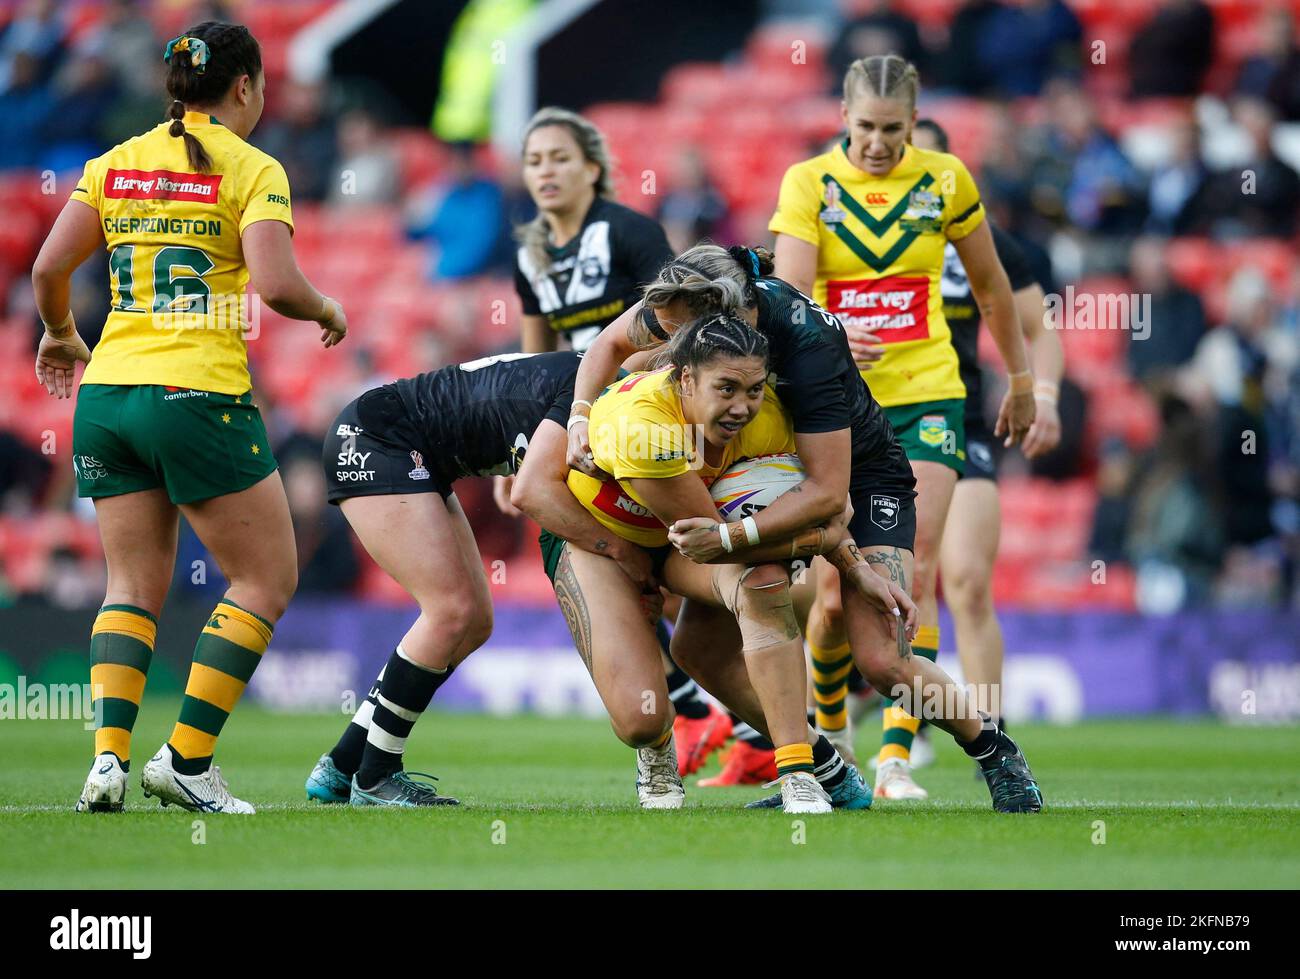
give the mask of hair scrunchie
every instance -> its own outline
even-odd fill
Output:
[[[199,73],[203,73],[210,58],[210,50],[204,41],[195,37],[182,35],[173,39],[167,43],[164,54],[164,61],[170,64],[173,56],[177,52],[190,54],[189,65]]]
[[[745,246],[734,246],[728,249],[728,254],[739,263],[748,283],[753,283],[760,275],[760,266],[757,254],[751,249]]]

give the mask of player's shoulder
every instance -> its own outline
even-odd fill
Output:
[[[961,159],[954,154],[935,150],[930,150],[912,146],[912,165],[927,172],[936,180],[942,180],[946,174],[952,173],[969,175],[969,170]]]
[[[635,234],[639,233],[662,234],[662,227],[654,218],[617,201],[607,198],[598,198],[590,212],[588,224],[601,219],[607,221],[613,229],[621,232]]]
[[[238,163],[241,177],[245,176],[250,178],[257,173],[269,168],[283,172],[283,166],[275,157],[258,147],[248,142],[232,132],[218,126],[215,130],[217,140],[224,155]]]

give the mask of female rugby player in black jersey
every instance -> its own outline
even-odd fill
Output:
[[[571,351],[545,354],[509,354],[451,366],[372,389],[344,408],[326,436],[323,459],[330,503],[337,504],[369,553],[419,603],[421,613],[402,639],[335,748],[320,759],[307,781],[308,798],[359,805],[424,806],[456,802],[402,771],[402,749],[414,723],[455,666],[487,640],[493,628],[489,588],[471,529],[451,486],[463,476],[514,473],[527,451],[550,442],[561,455],[579,356]],[[651,563],[643,551],[606,532],[571,496],[561,512],[567,539],[579,547],[608,557],[639,586],[648,585]]]
[[[839,320],[785,282],[772,277],[769,253],[701,244],[675,259],[645,291],[644,299],[598,337],[583,360],[575,384],[574,416],[590,412],[587,405],[614,377],[620,364],[635,352],[662,344],[683,322],[718,311],[740,317],[768,339],[778,395],[792,414],[797,448],[808,478],[795,492],[785,494],[755,517],[759,539],[789,534],[813,519],[830,520],[850,498],[854,510],[845,549],[859,550],[880,576],[906,589],[911,581],[915,522],[913,481],[909,464],[889,424],[858,373]],[[954,736],[967,754],[979,761],[998,811],[1038,811],[1042,795],[1018,747],[989,719],[981,715],[964,691],[935,663],[913,656],[901,630],[879,613],[890,610],[890,599],[842,586],[841,597],[855,664],[870,684]],[[715,521],[696,517],[671,527],[673,545],[694,561],[709,561],[723,551]],[[580,417],[570,417],[569,463],[593,476],[587,428]]]

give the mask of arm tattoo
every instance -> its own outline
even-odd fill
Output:
[[[557,566],[554,583],[556,597],[578,651],[588,671],[592,672],[592,638],[590,617],[588,607],[571,564],[569,547],[566,543]]]

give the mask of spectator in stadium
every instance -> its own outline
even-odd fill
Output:
[[[1145,228],[1147,232],[1159,235],[1176,235],[1184,232],[1192,215],[1191,204],[1210,178],[1210,172],[1202,156],[1200,148],[1200,131],[1194,116],[1190,113],[1172,123],[1167,132],[1170,149],[1169,158],[1154,169],[1149,178],[1147,197],[1148,214]]]
[[[5,429],[0,428],[0,513],[11,514],[26,514],[41,500],[49,481],[51,468],[49,459]]]
[[[948,44],[941,58],[935,59],[939,67],[937,84],[967,95],[979,96],[989,94],[995,89],[996,75],[990,71],[979,56],[979,42],[987,23],[992,15],[1003,9],[1004,5],[998,0],[963,0],[948,26]]]
[[[288,502],[294,528],[299,574],[298,594],[320,595],[329,594],[347,594],[357,581],[360,566],[347,523],[339,508],[326,504],[326,489],[318,452],[312,453],[300,452],[285,459],[281,468]]]
[[[674,252],[681,252],[705,239],[726,245],[731,235],[726,201],[710,180],[704,161],[694,148],[687,148],[681,152],[676,161],[672,184],[659,207],[658,216]]]
[[[1213,579],[1222,561],[1223,544],[1217,512],[1205,487],[1211,485],[1211,468],[1202,421],[1184,400],[1167,396],[1160,405],[1162,429],[1151,450],[1136,464],[1136,479],[1129,489],[1132,507],[1125,538],[1125,549],[1138,574],[1139,605],[1154,611],[1172,611],[1201,604],[1209,597]]]
[[[326,110],[324,89],[321,85],[289,81],[285,85],[279,101],[279,115],[260,130],[253,144],[282,161],[298,200],[316,202],[325,200],[340,180],[337,164],[338,154],[338,134],[334,119]]]
[[[36,82],[43,85],[51,79],[63,54],[66,27],[55,0],[28,0],[20,12],[0,34],[0,92],[5,90],[15,83],[14,70],[18,56],[27,54],[33,61],[32,76]]]
[[[14,54],[9,66],[9,83],[0,96],[0,169],[34,168],[38,164],[42,129],[53,108],[53,98],[48,86],[39,81],[39,62],[35,56],[25,51]]]
[[[994,80],[996,90],[1007,97],[1037,96],[1051,76],[1066,72],[1076,72],[1080,64],[1081,24],[1069,6],[1061,0],[1019,0],[1013,4],[1003,4],[984,20],[977,45],[977,55],[983,71]]]
[[[897,54],[914,64],[923,76],[927,76],[928,52],[923,44],[917,22],[899,8],[893,0],[840,0],[840,11],[845,21],[835,30],[835,39],[826,56],[828,72],[835,81],[833,94],[840,94],[839,81],[852,63],[860,58]]]
[[[149,4],[136,0],[108,0],[104,7],[100,22],[82,44],[95,51],[108,62],[127,95],[148,100],[157,115],[157,92],[161,83],[157,52],[163,44],[154,31],[149,15]]]
[[[1144,213],[1142,177],[1098,118],[1095,105],[1078,84],[1060,78],[1052,83],[1044,97],[1047,123],[1031,135],[1030,164],[1030,198],[1036,210],[1050,220],[1071,225],[1083,231],[1104,234],[1127,234],[1138,228]]]
[[[1257,25],[1260,32],[1259,53],[1245,60],[1241,67],[1235,88],[1236,94],[1264,99],[1272,103],[1284,121],[1300,121],[1300,50],[1295,41],[1295,21],[1290,11],[1280,6],[1266,11],[1259,16]]]
[[[1279,441],[1278,424],[1284,424],[1291,380],[1298,361],[1295,337],[1280,327],[1270,284],[1258,270],[1248,266],[1236,272],[1229,285],[1226,323],[1205,336],[1184,376],[1185,390],[1209,405],[1217,447],[1216,466],[1220,502],[1228,543],[1251,545],[1273,534],[1271,509],[1275,496],[1269,477],[1273,443]]]
[[[41,129],[43,148],[39,162],[40,167],[58,172],[74,170],[109,147],[104,131],[104,122],[119,98],[119,87],[109,64],[94,51],[82,49],[73,59],[66,73],[55,86],[58,95]],[[156,111],[152,122],[158,122]]]
[[[1134,293],[1149,297],[1150,320],[1146,331],[1129,330],[1128,361],[1130,373],[1139,381],[1154,382],[1191,360],[1206,330],[1205,314],[1200,298],[1170,277],[1166,260],[1167,240],[1144,235],[1133,242],[1129,258],[1129,271]]]
[[[1129,562],[1125,544],[1127,527],[1130,517],[1130,490],[1134,479],[1135,467],[1133,456],[1122,439],[1111,437],[1104,441],[1099,450],[1099,461],[1096,479],[1097,496],[1088,551],[1089,558],[1107,562]]]
[[[1277,115],[1271,104],[1255,98],[1239,98],[1233,105],[1234,118],[1247,134],[1251,145],[1250,158],[1214,175],[1188,205],[1190,210],[1186,225],[1187,233],[1212,235],[1217,238],[1261,237],[1291,238],[1296,232],[1300,201],[1300,175],[1277,155],[1271,146]]]
[[[400,167],[398,158],[378,120],[366,109],[356,108],[346,113],[340,120],[338,134],[340,168],[328,193],[328,201],[335,206],[390,204],[397,202],[400,194]]]
[[[1129,53],[1130,91],[1133,98],[1169,96],[1193,96],[1199,93],[1214,56],[1215,29],[1213,14],[1204,0],[1161,0],[1151,18],[1132,37]]]
[[[429,241],[434,258],[430,277],[435,280],[463,279],[483,273],[493,258],[505,230],[502,192],[495,182],[484,175],[475,158],[475,146],[469,142],[451,145],[450,163],[445,180],[426,191],[414,205],[408,231],[414,239]]]

